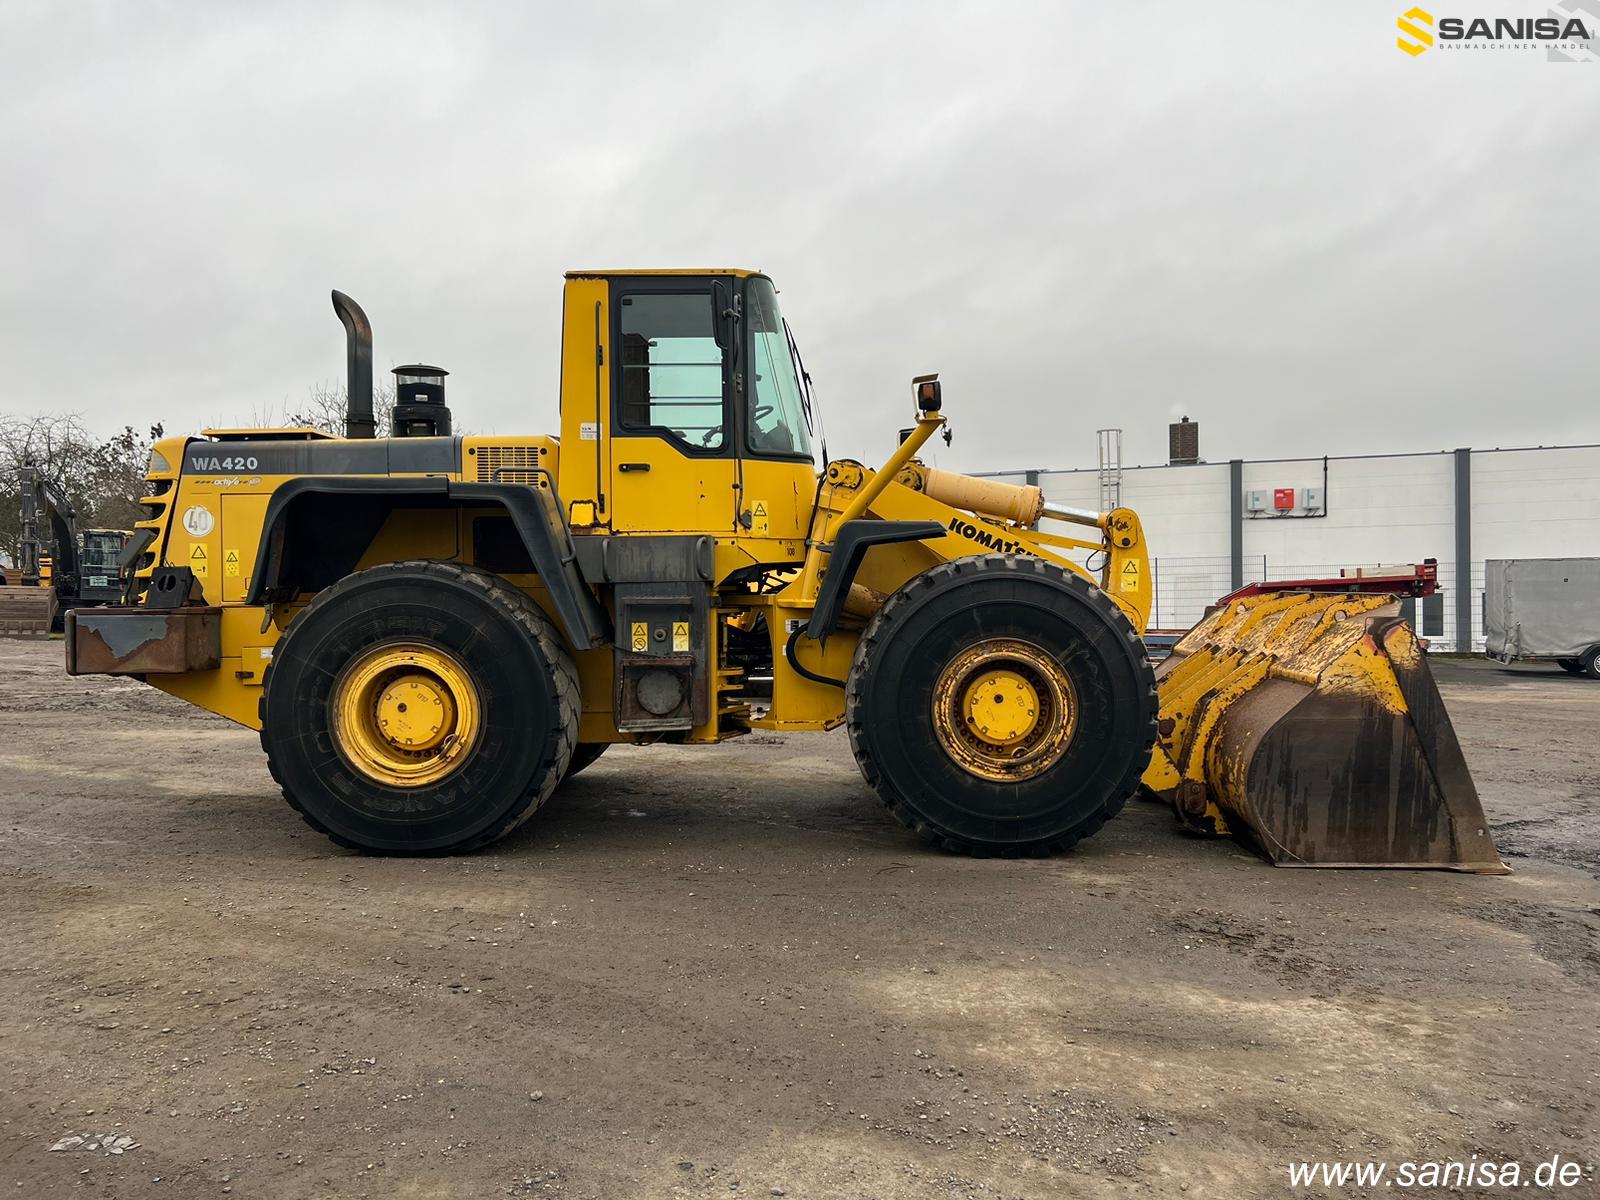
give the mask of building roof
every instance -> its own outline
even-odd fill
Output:
[[[1600,443],[1569,444],[1445,449],[1422,451],[1399,451],[1364,454],[1290,455],[1238,460],[1245,464],[1366,460],[1371,459],[1425,457],[1433,455],[1450,455],[1464,451],[1474,454],[1600,449]],[[1080,467],[1035,467],[964,472],[975,477],[1026,475],[1030,470],[1042,474],[1063,474],[1070,473],[1099,474],[1102,468],[1092,466]],[[1231,460],[1225,458],[1201,460],[1195,463],[1164,463],[1124,464],[1115,469],[1122,471],[1161,469],[1186,470],[1196,466],[1225,467]]]

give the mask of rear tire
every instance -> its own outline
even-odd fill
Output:
[[[1581,673],[1591,679],[1600,681],[1600,645],[1590,648],[1581,660]]]
[[[571,778],[591,765],[610,747],[611,743],[577,743],[572,758],[563,777],[563,781]]]
[[[580,697],[576,669],[551,622],[526,595],[491,573],[450,563],[412,560],[363,570],[322,591],[294,620],[279,643],[263,683],[261,739],[274,780],[307,823],[340,845],[378,854],[438,854],[472,851],[502,836],[532,815],[566,774],[576,741]],[[404,740],[390,740],[391,725],[406,727]]]
[[[984,555],[939,564],[908,582],[885,603],[861,636],[847,685],[847,726],[861,772],[897,819],[954,852],[1042,855],[1065,849],[1098,830],[1136,789],[1154,743],[1157,700],[1152,670],[1135,629],[1108,595],[1088,581],[1051,563],[1016,555]],[[982,713],[1014,714],[1020,696],[1028,719],[1006,731],[991,732]],[[1012,708],[997,707],[996,697],[1009,697]]]

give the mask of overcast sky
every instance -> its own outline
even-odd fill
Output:
[[[910,376],[940,370],[956,439],[941,465],[974,469],[1093,465],[1097,427],[1123,427],[1125,463],[1164,460],[1167,422],[1184,412],[1200,421],[1206,458],[1600,441],[1595,362],[1600,267],[1600,63],[1548,63],[1541,52],[1398,52],[1394,3],[1182,4],[554,4],[6,3],[0,6],[0,334],[8,411],[78,410],[98,429],[163,420],[171,431],[276,412],[343,374],[343,335],[326,297],[331,286],[354,294],[374,320],[378,369],[417,359],[448,367],[457,422],[476,431],[554,431],[561,273],[566,267],[738,265],[771,273],[818,386],[833,454],[881,458],[908,412]],[[1546,5],[1507,0],[1443,13],[1544,14]]]

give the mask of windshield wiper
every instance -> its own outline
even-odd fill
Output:
[[[782,318],[787,345],[802,385],[802,409],[808,432],[818,437],[824,471],[830,460],[827,452],[825,432],[820,430],[814,396],[813,381],[805,367],[795,338],[787,318]]]
[[[783,318],[783,324],[787,346],[803,387],[802,405],[807,424],[808,432],[815,432],[812,378],[806,370],[790,325],[787,318]]]

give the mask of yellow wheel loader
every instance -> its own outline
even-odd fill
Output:
[[[370,323],[352,299],[333,293],[347,336],[350,408],[342,439],[308,429],[218,430],[156,444],[136,544],[136,604],[70,614],[68,670],[139,675],[158,688],[259,730],[271,773],[306,821],[342,845],[379,853],[454,853],[490,843],[530,817],[562,781],[616,742],[713,744],[754,730],[827,730],[845,723],[862,772],[897,818],[946,848],[1007,855],[1051,853],[1095,832],[1136,789],[1155,739],[1156,689],[1140,636],[1151,604],[1145,546],[1135,514],[1053,508],[1038,491],[932,470],[915,455],[944,424],[938,378],[914,380],[915,422],[883,466],[817,460],[811,387],[767,276],[742,270],[574,272],[565,280],[559,436],[453,436],[441,368],[398,367],[392,438],[373,438]],[[1034,528],[1045,518],[1068,522],[1066,535]],[[1093,552],[1100,560],[1093,576],[1074,559]]]
[[[564,780],[617,742],[712,744],[756,730],[826,730],[844,724],[864,777],[899,820],[945,848],[989,855],[1050,854],[1094,833],[1145,782],[1207,810],[1207,780],[1228,768],[1211,733],[1236,700],[1268,676],[1236,628],[1160,697],[1141,639],[1152,603],[1146,545],[1133,511],[1088,512],[1048,503],[1039,491],[935,470],[915,456],[944,423],[938,378],[913,379],[914,423],[881,467],[820,455],[810,384],[768,278],[754,271],[570,272],[564,288],[559,436],[454,436],[440,367],[399,366],[389,439],[374,438],[371,326],[352,299],[332,294],[346,333],[350,406],[342,439],[311,429],[226,429],[158,441],[150,458],[148,512],[129,548],[135,604],[68,614],[68,671],[130,675],[259,731],[270,769],[292,807],[338,844],[376,853],[449,853],[481,847],[527,820]],[[1430,801],[1399,765],[1337,791],[1341,821],[1382,820],[1399,805]],[[1314,772],[1357,758],[1366,727],[1302,725],[1296,735]],[[1306,792],[1285,756],[1278,772],[1251,775],[1251,785],[1288,797],[1291,825],[1328,790]],[[1276,672],[1318,693],[1373,691],[1378,676],[1329,671],[1325,685],[1287,661]]]

